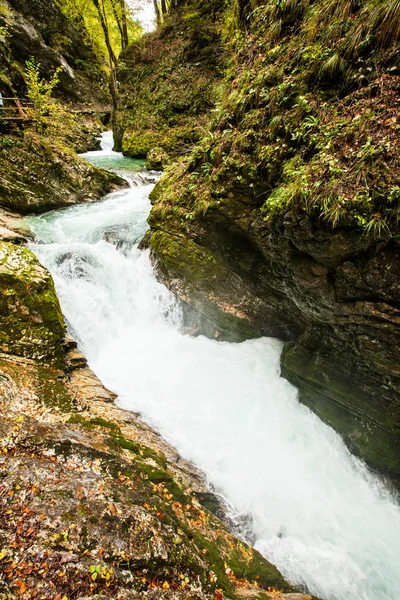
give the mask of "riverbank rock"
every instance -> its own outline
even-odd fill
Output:
[[[32,236],[32,235],[28,228],[21,224],[22,215],[0,208],[0,241],[9,242],[20,245],[26,243]]]
[[[82,202],[91,202],[96,201],[109,192],[128,185],[126,181],[116,175],[95,167],[82,159],[70,148],[54,139],[50,139],[31,131],[27,131],[22,135],[0,135],[0,206],[23,214],[44,212],[49,210]]]
[[[0,407],[5,416],[0,423],[0,549],[0,592],[8,598],[16,597],[53,599],[59,597],[127,599],[131,598],[196,599],[283,598],[311,600],[311,596],[295,593],[276,569],[257,552],[230,534],[226,526],[196,499],[208,492],[202,474],[185,461],[136,415],[117,407],[94,374],[87,367],[74,369],[69,377],[34,361],[3,354],[0,358]]]
[[[62,343],[65,333],[65,325],[51,275],[38,261],[34,255],[27,249],[0,241],[0,351],[34,359],[61,368],[64,364],[64,354]]]

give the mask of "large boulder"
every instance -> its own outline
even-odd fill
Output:
[[[53,140],[48,139],[28,130],[22,138],[12,135],[4,135],[0,137],[0,206],[25,214],[30,213],[37,213],[82,202],[93,202],[115,189],[128,186],[127,182],[116,175],[95,167],[77,156],[73,150]]]
[[[59,369],[64,369],[64,359],[63,340],[65,332],[65,326],[63,317],[50,273],[43,267],[29,250],[6,242],[0,242],[0,351],[52,365]]]

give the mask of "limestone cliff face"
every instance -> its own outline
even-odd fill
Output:
[[[65,101],[76,103],[93,103],[106,104],[109,100],[107,89],[107,76],[102,64],[102,57],[97,56],[96,52],[82,21],[73,21],[67,18],[62,9],[63,3],[52,0],[2,0],[0,11],[0,25],[3,29],[3,38],[0,44],[0,87],[10,95],[24,96],[26,90],[24,78],[25,62],[32,57],[39,63],[41,76],[47,78],[56,68],[61,66],[60,83],[55,93]]]
[[[15,124],[0,120],[0,207],[23,213],[40,212],[79,202],[96,200],[113,189],[127,184],[120,178],[87,164],[76,156],[75,151],[82,152],[99,147],[98,137],[103,129],[100,119],[101,113],[92,116],[71,112],[71,103],[81,105],[90,104],[92,109],[109,104],[107,78],[103,56],[98,56],[82,20],[67,18],[64,3],[51,0],[1,0],[0,5],[0,89],[4,97],[26,97],[27,89],[25,80],[26,60],[33,58],[40,67],[40,77],[48,80],[57,68],[61,67],[60,80],[53,93],[58,99],[58,103],[52,103],[40,110],[27,109],[28,116],[33,118],[32,122],[19,123],[24,126],[21,130],[15,130]],[[7,102],[7,108],[13,106],[12,102]]]
[[[299,387],[300,399],[343,435],[350,449],[378,471],[400,480],[400,373],[398,216],[400,208],[397,98],[399,79],[398,28],[388,26],[395,5],[387,0],[378,6],[369,0],[329,5],[321,1],[284,3],[253,1],[226,4],[226,23],[237,17],[236,43],[223,48],[231,54],[224,96],[210,118],[209,126],[189,157],[170,166],[153,193],[154,206],[149,221],[151,230],[145,241],[150,244],[161,278],[186,302],[188,322],[203,332],[221,339],[240,339],[260,335],[272,335],[287,341],[282,358],[282,374]]]
[[[236,340],[262,335],[288,340],[282,355],[282,374],[299,388],[301,400],[341,434],[351,450],[379,471],[398,480],[400,475],[399,450],[400,395],[399,298],[399,246],[396,241],[374,242],[349,231],[333,232],[314,223],[309,218],[289,213],[273,225],[264,223],[258,210],[242,204],[230,202],[193,223],[187,232],[151,218],[152,232],[150,239],[161,277],[174,292],[194,309],[198,316],[188,315],[189,325],[214,338]]]

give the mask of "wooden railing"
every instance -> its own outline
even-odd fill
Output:
[[[34,120],[32,116],[33,103],[26,100],[27,99],[13,97],[11,98],[3,97],[3,106],[0,105],[0,121],[32,121]]]

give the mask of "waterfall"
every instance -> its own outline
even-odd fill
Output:
[[[369,472],[362,462],[351,455],[338,435],[298,401],[296,389],[280,376],[279,362],[281,343],[275,339],[263,338],[237,344],[187,336],[182,333],[180,309],[168,290],[155,279],[148,253],[137,250],[137,245],[147,227],[146,221],[150,208],[148,197],[156,174],[129,175],[133,184],[129,189],[111,194],[99,203],[78,206],[27,219],[37,239],[30,247],[52,273],[68,325],[92,367],[107,387],[119,394],[118,402],[125,408],[137,411],[188,459],[200,467],[210,482],[227,500],[238,520],[244,519],[253,544],[294,583],[306,586],[314,594],[328,600],[396,600],[400,593],[400,508],[383,484]],[[89,160],[127,174],[144,168],[142,164],[112,152],[109,134],[103,150],[84,155]]]

